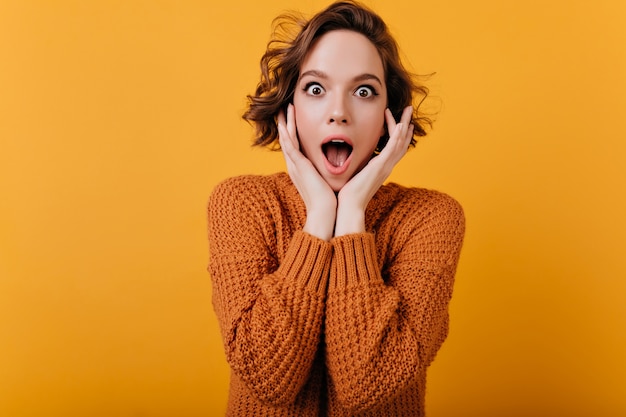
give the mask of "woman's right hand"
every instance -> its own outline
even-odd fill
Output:
[[[329,241],[332,237],[334,231],[337,207],[337,198],[328,183],[324,180],[310,161],[304,156],[300,150],[295,120],[295,114],[293,105],[289,103],[286,116],[282,110],[278,116],[279,141],[286,163],[288,173],[305,204],[307,212],[307,218],[303,231],[324,240]]]

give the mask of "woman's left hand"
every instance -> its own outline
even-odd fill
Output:
[[[414,125],[410,123],[413,110],[410,105],[403,110],[400,122],[396,122],[390,110],[385,109],[385,117],[390,137],[380,154],[370,160],[367,165],[342,188],[338,195],[338,204],[335,231],[335,237],[351,233],[365,232],[364,218],[367,205],[371,199],[390,174],[395,166],[407,152],[414,130]]]

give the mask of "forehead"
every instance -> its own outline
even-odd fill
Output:
[[[300,69],[300,73],[312,70],[317,70],[336,77],[353,77],[365,73],[371,73],[384,79],[384,70],[380,55],[374,44],[362,34],[347,30],[333,30],[323,35],[317,39],[305,57]]]

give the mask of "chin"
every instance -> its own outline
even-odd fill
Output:
[[[339,180],[330,180],[332,181],[327,181],[327,182],[331,188],[335,193],[337,193],[346,185],[347,181]]]

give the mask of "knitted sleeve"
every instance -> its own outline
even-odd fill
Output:
[[[260,400],[277,404],[291,403],[306,381],[319,344],[324,308],[324,300],[332,252],[332,245],[300,231],[295,233],[280,264],[275,245],[268,236],[275,234],[269,208],[261,197],[265,191],[254,181],[241,177],[221,183],[211,195],[208,208],[208,226],[210,255],[209,270],[212,279],[213,305],[221,328],[226,356],[231,368]]]
[[[464,234],[464,218],[461,206],[454,200],[442,194],[431,205],[409,230],[399,228],[395,233],[402,233],[407,236],[396,240],[403,242],[397,253],[383,269],[378,258],[373,234],[367,233],[342,236],[333,240],[334,252],[328,291],[325,327],[328,368],[335,396],[345,408],[354,413],[370,408],[393,396],[413,381],[419,370],[428,366],[447,335],[448,325],[448,305],[452,294],[453,282]]]

